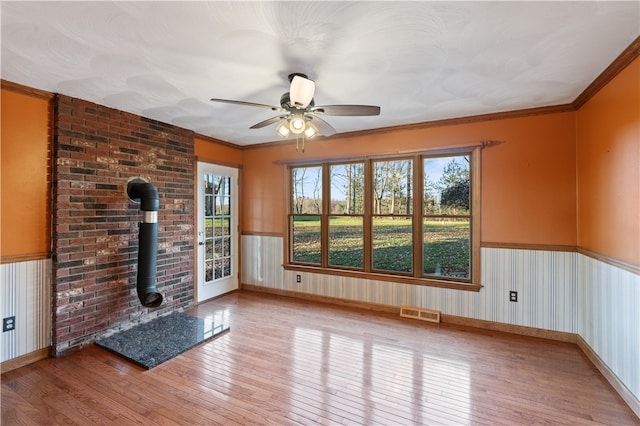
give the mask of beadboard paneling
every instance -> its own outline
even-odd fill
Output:
[[[1,288],[0,317],[4,318],[12,316],[16,316],[16,329],[12,331],[2,332],[0,352],[2,362],[16,358],[48,347],[51,343],[51,259],[46,259],[21,262],[9,263],[0,265]]]
[[[640,276],[625,270],[590,257],[578,254],[578,286],[579,290],[578,307],[579,316],[578,323],[578,333],[581,337],[638,400],[640,397]]]
[[[241,238],[241,256],[242,262],[241,276],[242,282],[259,286],[283,289],[278,284],[284,282],[282,265],[283,261],[283,237],[244,235]]]
[[[481,248],[482,289],[479,293],[443,288],[406,284],[329,275],[284,271],[282,267],[282,238],[251,235],[244,235],[243,240],[243,258],[252,260],[243,264],[243,283],[281,290],[298,292],[370,303],[394,306],[406,305],[439,310],[444,314],[570,333],[577,333],[577,298],[576,277],[577,271],[576,252]],[[518,291],[518,303],[509,302],[508,295],[511,290]],[[295,277],[302,274],[302,283],[297,283]]]

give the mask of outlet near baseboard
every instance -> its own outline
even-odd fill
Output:
[[[3,319],[3,332],[11,331],[15,329],[15,316],[11,316]]]

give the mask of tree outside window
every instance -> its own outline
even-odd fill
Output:
[[[403,158],[381,158],[290,167],[289,257],[286,266],[305,265],[322,268],[329,273],[351,270],[368,278],[389,280],[395,275],[400,282],[423,283],[449,281],[459,283],[472,283],[477,275],[479,243],[473,234],[479,220],[474,209],[478,197],[474,192],[474,150],[469,150],[433,155],[419,155]]]
[[[471,174],[469,154],[456,156],[428,157],[424,158],[424,186],[425,192],[423,214],[423,273],[427,275],[471,279],[471,221],[470,202],[471,198],[470,185]]]

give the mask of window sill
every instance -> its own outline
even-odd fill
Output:
[[[449,280],[440,280],[429,278],[419,278],[408,276],[396,275],[380,273],[372,273],[343,269],[325,268],[307,265],[291,264],[283,264],[283,268],[286,270],[311,273],[340,276],[354,278],[383,281],[392,282],[402,284],[409,284],[443,288],[479,292],[483,285],[476,283]]]

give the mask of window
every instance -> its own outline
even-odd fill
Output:
[[[291,173],[292,201],[292,212],[290,222],[292,249],[291,260],[295,262],[321,265],[321,229],[322,207],[322,166],[315,167],[300,167],[292,168]]]
[[[372,162],[372,196],[373,211],[371,225],[372,245],[371,249],[372,257],[372,270],[404,274],[411,274],[413,270],[413,230],[412,199],[413,161],[409,159],[399,159],[397,160],[377,160]]]
[[[329,232],[328,247],[328,262],[329,266],[359,269],[364,269],[364,163],[337,164],[329,166],[330,174],[330,208],[331,214],[328,221]]]
[[[479,148],[473,148],[403,157],[364,159],[355,161],[290,166],[290,198],[287,258],[285,268],[400,282],[436,285],[450,287],[479,288],[479,242],[478,185]]]
[[[427,276],[452,277],[468,280],[471,278],[471,193],[470,189],[471,175],[471,155],[457,155],[455,156],[427,157],[423,159],[424,182],[423,213],[423,274]]]

